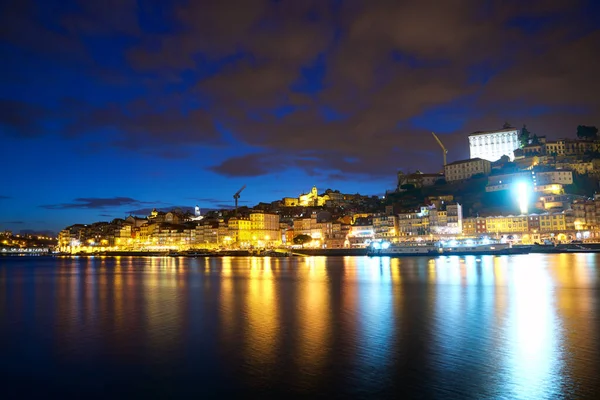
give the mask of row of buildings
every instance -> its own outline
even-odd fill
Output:
[[[562,139],[552,142],[541,136],[531,140],[524,138],[523,131],[506,125],[503,129],[495,131],[476,132],[468,136],[471,158],[446,164],[441,173],[425,174],[418,171],[412,174],[399,173],[397,192],[409,191],[411,187],[441,186],[436,199],[413,209],[397,209],[393,204],[383,209],[383,202],[376,196],[351,195],[328,189],[320,195],[316,187],[296,197],[286,197],[271,203],[262,203],[236,216],[226,215],[203,218],[197,208],[195,216],[179,212],[162,213],[155,210],[145,218],[131,217],[87,225],[72,225],[59,234],[59,247],[66,251],[108,249],[150,249],[214,247],[228,247],[249,248],[293,245],[300,236],[311,240],[303,245],[333,248],[363,246],[376,239],[405,240],[420,236],[501,235],[530,234],[538,235],[555,234],[572,235],[597,229],[596,200],[573,201],[573,197],[566,194],[565,188],[574,183],[574,174],[600,174],[600,159],[588,158],[600,149],[600,141]],[[527,215],[482,216],[464,215],[462,206],[453,201],[451,191],[462,186],[444,186],[450,184],[468,181],[475,177],[479,183],[486,179],[485,192],[512,191],[516,186],[525,184],[529,188],[539,213]]]
[[[504,129],[474,132],[468,136],[470,155],[469,159],[455,161],[444,165],[443,173],[422,173],[418,171],[411,174],[398,173],[398,191],[405,185],[430,186],[438,184],[464,181],[476,176],[485,176],[494,175],[496,169],[501,169],[505,164],[504,160],[513,163],[519,170],[531,170],[537,167],[542,168],[547,171],[568,171],[579,174],[591,174],[600,176],[600,160],[597,156],[600,152],[600,139],[571,139],[565,138],[554,141],[547,141],[545,136],[536,137],[532,139],[523,137],[524,131],[505,125]]]
[[[147,218],[130,217],[109,222],[100,222],[89,225],[76,224],[66,228],[59,235],[59,249],[66,252],[120,250],[143,250],[213,248],[264,248],[295,245],[294,239],[300,236],[308,237],[309,241],[303,241],[302,246],[326,248],[362,247],[374,240],[384,239],[393,242],[411,240],[421,237],[438,238],[488,235],[505,236],[525,235],[521,239],[540,240],[551,235],[563,239],[594,235],[600,226],[600,197],[593,200],[575,202],[569,210],[536,214],[480,217],[464,217],[461,204],[447,203],[442,198],[415,210],[393,213],[393,207],[389,206],[382,213],[363,213],[335,218],[329,212],[316,210],[290,220],[282,221],[277,213],[251,212],[248,217],[233,217],[226,220],[222,218],[195,220],[178,213],[151,215]]]

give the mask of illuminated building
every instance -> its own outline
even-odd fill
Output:
[[[470,134],[468,138],[469,142],[471,159],[480,158],[492,162],[499,160],[502,156],[507,155],[512,162],[514,159],[513,151],[520,148],[519,134],[520,130],[515,128],[509,128],[493,131],[480,131]]]
[[[467,218],[463,219],[462,228],[462,235],[471,235],[482,234],[487,233],[487,229],[486,218],[480,217],[473,218]]]
[[[253,238],[254,236],[259,243],[263,241],[267,244],[277,244],[281,243],[281,232],[279,228],[279,214],[261,213],[250,213],[251,228],[253,232]]]
[[[558,184],[566,185],[573,183],[573,178],[572,171],[558,170],[552,171],[543,171],[536,174],[537,185]]]
[[[298,199],[298,205],[303,206],[323,206],[327,199],[323,196],[319,196],[317,189],[314,185],[310,192],[305,194],[301,194]]]
[[[429,207],[421,207],[419,211],[398,214],[398,236],[409,236],[426,235],[430,233],[429,220]]]
[[[499,234],[506,233],[518,233],[527,232],[528,228],[528,217],[524,215],[518,216],[514,216],[511,215],[507,216],[502,216],[486,217],[486,229],[488,233],[495,233]]]
[[[455,204],[450,204],[446,205],[447,217],[447,229],[448,233],[452,233],[461,234],[463,226],[463,219],[462,206],[457,203]]]
[[[298,198],[290,197],[285,197],[282,199],[283,205],[283,206],[288,207],[294,207],[299,205],[299,201]]]
[[[465,180],[470,178],[474,175],[479,174],[489,175],[491,171],[491,164],[488,160],[479,158],[474,158],[467,160],[462,160],[447,164],[444,168],[445,172],[446,181],[449,182]]]
[[[520,172],[506,174],[500,174],[492,175],[488,177],[488,183],[486,187],[486,192],[492,192],[511,189],[516,183],[524,181],[533,183],[532,171],[524,171]]]
[[[263,247],[278,245],[282,242],[282,236],[280,226],[279,215],[275,214],[254,212],[250,214],[249,218],[238,217],[230,219],[227,224],[227,230],[218,232],[222,238],[221,242],[227,241],[242,247],[256,246]]]
[[[374,238],[374,230],[372,224],[362,224],[360,225],[352,225],[348,234],[348,240],[351,247],[366,247]]]
[[[579,174],[584,174],[593,173],[595,169],[594,162],[590,161],[589,162],[577,161],[572,162],[556,162],[555,166],[558,169],[567,170],[571,170]]]
[[[318,247],[337,248],[344,247],[344,243],[346,238],[346,233],[342,231],[342,224],[338,222],[331,222],[329,213],[322,213],[312,212],[310,216],[298,218],[295,218],[293,222],[293,236],[304,235],[310,236],[313,240],[311,243],[306,244],[306,246],[313,247]]]
[[[342,204],[345,200],[345,196],[337,191],[327,190],[324,195],[320,196],[316,187],[314,185],[310,192],[301,194],[298,198],[290,197],[284,197],[280,204],[285,207],[297,207],[295,206],[310,207],[323,206],[330,203]]]
[[[566,221],[564,213],[555,213],[553,214],[543,214],[539,215],[540,232],[551,232],[566,231]]]
[[[398,230],[398,217],[394,215],[377,215],[373,217],[373,221],[374,239],[386,239],[390,241],[394,241],[396,239]]]

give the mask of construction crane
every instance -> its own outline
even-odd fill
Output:
[[[246,185],[243,185],[233,196],[233,197],[235,201],[235,216],[237,216],[238,204],[238,199],[240,198],[240,194],[246,187]]]
[[[433,131],[432,134],[435,139],[443,151],[443,165],[445,166],[447,163],[446,156],[448,152],[448,151],[442,143],[440,139],[438,137]]]

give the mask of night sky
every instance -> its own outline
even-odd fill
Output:
[[[241,0],[237,1],[31,0],[0,0],[0,158],[3,167],[0,182],[0,230],[59,230],[72,223],[87,223],[135,214],[144,215],[148,209],[201,206],[204,210],[233,206],[233,194],[245,183],[241,206],[309,192],[311,186],[377,196],[394,187],[397,170],[434,172],[442,168],[441,153],[429,131],[437,132],[449,149],[448,162],[469,157],[467,134],[474,131],[501,128],[505,121],[549,138],[574,137],[577,124],[600,126],[600,38],[598,1],[447,0],[439,1]]]

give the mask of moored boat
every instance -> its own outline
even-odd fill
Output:
[[[447,242],[443,241],[439,242],[443,255],[501,255],[522,254],[526,254],[530,252],[532,246],[514,246],[510,243],[503,243],[498,241],[485,238],[480,240],[474,240],[470,239],[464,240],[452,240]]]
[[[471,240],[473,239],[430,242],[403,242],[399,243],[379,242],[374,242],[369,246],[367,254],[371,256],[420,256],[453,255],[463,256],[472,255],[501,255],[526,254],[531,251],[531,246],[514,246],[510,243],[502,243],[498,241],[485,238],[480,240]]]
[[[369,246],[367,254],[373,256],[416,256],[437,255],[441,254],[441,248],[434,243],[430,242],[404,242],[400,243],[378,242],[374,242]]]

